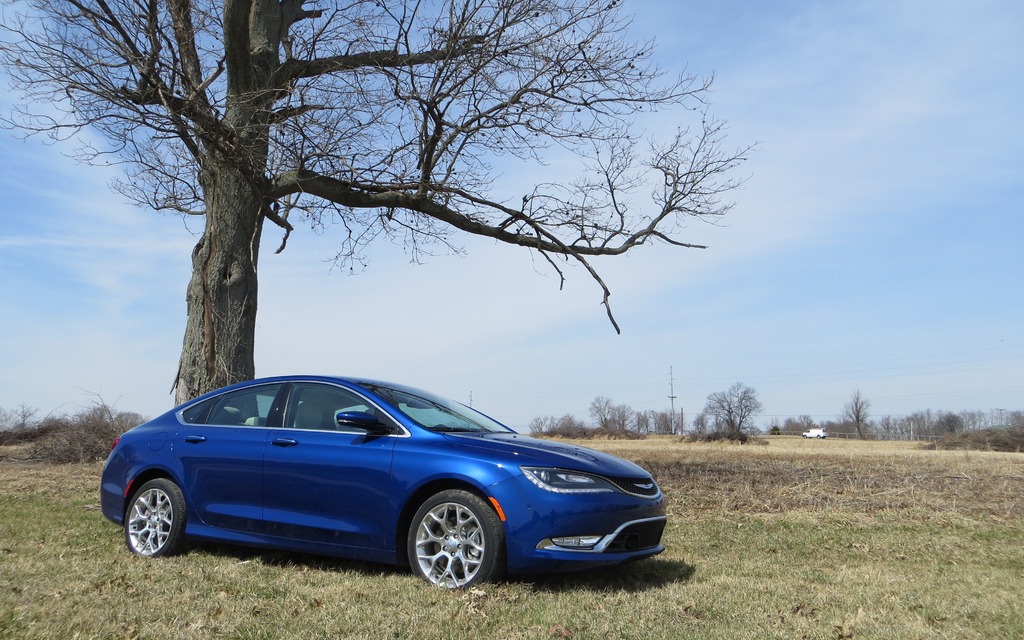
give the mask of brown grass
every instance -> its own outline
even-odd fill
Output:
[[[896,443],[804,440],[780,436],[762,446],[683,443],[671,438],[584,443],[640,462],[653,471],[667,494],[670,517],[664,555],[638,564],[581,574],[524,577],[459,593],[429,588],[404,569],[341,560],[195,544],[186,555],[162,560],[138,558],[125,551],[121,531],[97,512],[99,464],[50,465],[0,462],[0,638],[254,639],[301,638],[452,638],[555,639],[656,638],[973,639],[1024,638],[1024,516],[1019,496],[1024,495],[1024,455],[920,450]]]
[[[652,472],[681,513],[719,512],[770,513],[846,511],[865,515],[890,514],[924,517],[953,514],[1012,522],[1024,519],[1024,455],[981,451],[925,451],[915,443],[886,441],[816,440],[782,436],[761,439],[767,446],[724,444],[691,444],[667,438],[654,438],[639,442],[593,442],[588,445],[634,460]]]

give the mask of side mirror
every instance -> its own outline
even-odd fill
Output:
[[[335,421],[341,427],[362,429],[371,434],[380,435],[391,433],[391,428],[382,422],[374,415],[366,412],[354,411],[337,411],[335,414]]]

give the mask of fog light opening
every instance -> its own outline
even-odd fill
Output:
[[[551,542],[555,545],[559,547],[571,549],[591,549],[601,540],[602,536],[596,535],[591,536],[571,536],[555,537],[551,538]]]

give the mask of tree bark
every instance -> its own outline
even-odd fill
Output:
[[[187,291],[187,321],[180,364],[174,387],[176,403],[180,404],[210,390],[255,377],[254,351],[257,302],[257,273],[259,242],[262,228],[262,198],[250,179],[227,161],[205,170],[207,210],[205,231],[193,251],[193,271]]]
[[[208,140],[199,176],[205,198],[205,230],[193,253],[193,272],[187,291],[187,321],[181,359],[173,390],[178,404],[215,389],[255,377],[254,345],[258,298],[257,275],[259,245],[266,201],[260,185],[268,162],[270,115],[276,92],[271,80],[279,65],[280,36],[287,31],[282,10],[297,11],[302,3],[295,0],[280,3],[269,0],[226,0],[224,7],[224,39],[228,94],[222,126],[227,134]]]

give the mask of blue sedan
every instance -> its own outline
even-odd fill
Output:
[[[103,516],[123,526],[127,547],[143,556],[167,556],[183,550],[187,538],[408,565],[430,583],[454,589],[501,578],[505,575],[582,568],[658,555],[666,519],[663,495],[651,475],[631,462],[590,449],[523,436],[471,408],[410,387],[362,379],[294,375],[245,382],[209,393],[123,434],[114,445],[101,476],[101,500]]]

